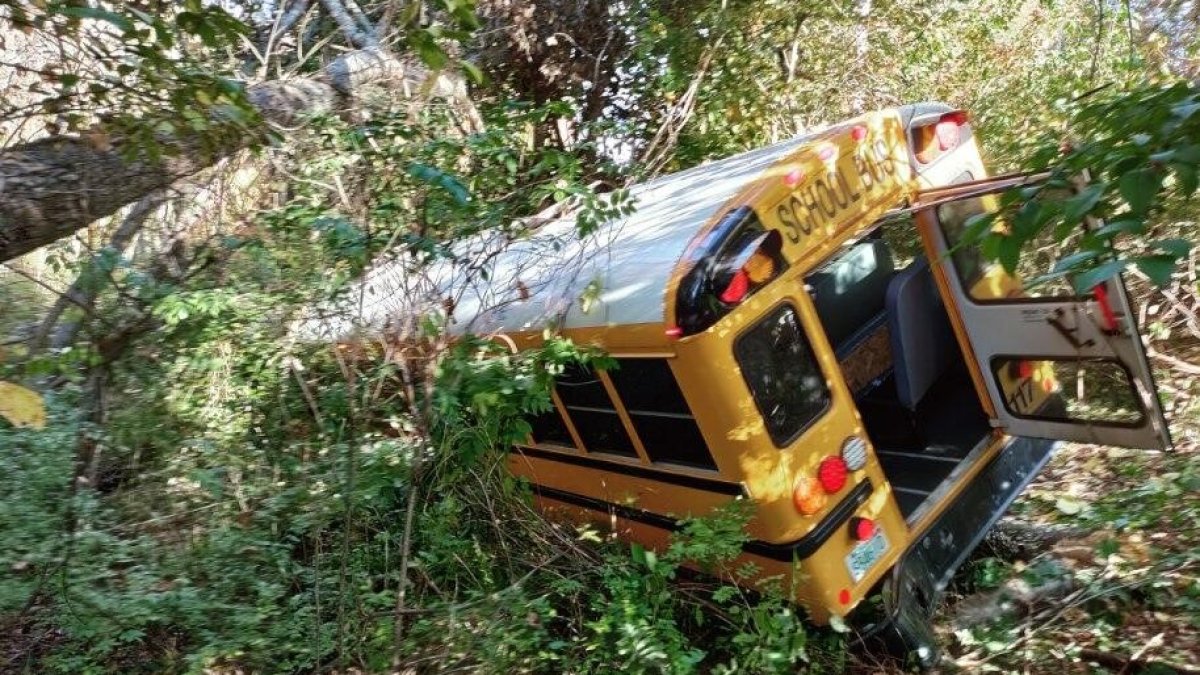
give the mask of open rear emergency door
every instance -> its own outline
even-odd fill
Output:
[[[1029,180],[1018,178],[979,181],[922,193],[915,208],[918,223],[940,284],[953,298],[946,298],[951,320],[958,324],[963,349],[978,363],[977,381],[993,404],[993,424],[1012,435],[1151,449],[1168,449],[1171,443],[1152,375],[1124,283],[1118,275],[1097,286],[1087,296],[1078,296],[1067,281],[1024,289],[1020,278],[1045,273],[1054,260],[1038,259],[1038,252],[1024,254],[1016,275],[1007,274],[999,264],[985,259],[975,247],[956,246],[971,216],[996,208],[995,193]]]

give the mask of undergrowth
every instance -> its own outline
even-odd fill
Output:
[[[511,446],[529,435],[528,416],[549,410],[551,379],[574,360],[611,368],[606,357],[548,333],[544,346],[517,354],[491,340],[461,336],[451,341],[445,315],[424,313],[383,340],[298,340],[294,326],[313,308],[346,299],[370,258],[399,242],[415,275],[440,259],[458,256],[482,229],[501,228],[515,241],[525,234],[517,218],[548,200],[576,199],[583,212],[579,227],[622,211],[619,196],[600,203],[584,186],[575,155],[552,149],[522,149],[528,120],[562,111],[509,106],[496,112],[485,133],[467,137],[445,136],[435,120],[414,126],[405,112],[375,118],[365,131],[330,120],[298,148],[290,199],[216,245],[222,262],[172,285],[125,274],[122,294],[101,298],[102,315],[153,326],[107,352],[88,343],[5,365],[1,375],[49,384],[51,419],[46,431],[0,429],[0,571],[0,672],[100,673],[405,671],[593,673],[780,672],[836,670],[844,659],[840,636],[809,629],[779,582],[749,592],[732,583],[751,572],[731,563],[744,541],[745,503],[685,524],[666,549],[655,552],[619,543],[603,526],[552,524],[535,508],[533,494],[506,470]],[[420,208],[420,228],[413,229],[399,216]],[[336,182],[347,192],[330,195],[319,187]]]

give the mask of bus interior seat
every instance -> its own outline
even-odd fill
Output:
[[[899,403],[911,411],[915,411],[919,403],[935,382],[961,358],[955,337],[928,263],[924,258],[919,258],[892,278],[886,291],[886,312],[893,355],[895,387]]]
[[[878,448],[924,450],[953,447],[953,455],[964,455],[989,428],[977,398],[928,262],[919,256],[905,268],[897,272],[891,248],[883,238],[871,237],[856,243],[806,279],[813,303],[840,366],[842,375],[860,411],[868,434]]]
[[[890,280],[885,302],[889,336],[894,359],[892,372],[858,404],[881,466],[907,518],[932,494],[992,430],[981,405],[928,262],[920,256]]]

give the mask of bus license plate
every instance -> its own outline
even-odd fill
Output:
[[[869,540],[858,545],[846,556],[846,563],[853,581],[857,582],[862,579],[872,566],[882,558],[888,547],[888,542],[882,529],[878,529]]]

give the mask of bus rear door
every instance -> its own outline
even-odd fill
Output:
[[[931,260],[938,260],[937,274],[964,349],[977,365],[975,376],[985,402],[991,402],[993,424],[1012,435],[1151,449],[1169,449],[1171,441],[1125,285],[1117,275],[1081,296],[1065,280],[1058,286],[1023,288],[1019,277],[1007,274],[999,264],[984,259],[977,248],[957,245],[970,216],[995,208],[995,192],[1011,187],[1021,179],[997,179],[921,193],[916,217]]]

